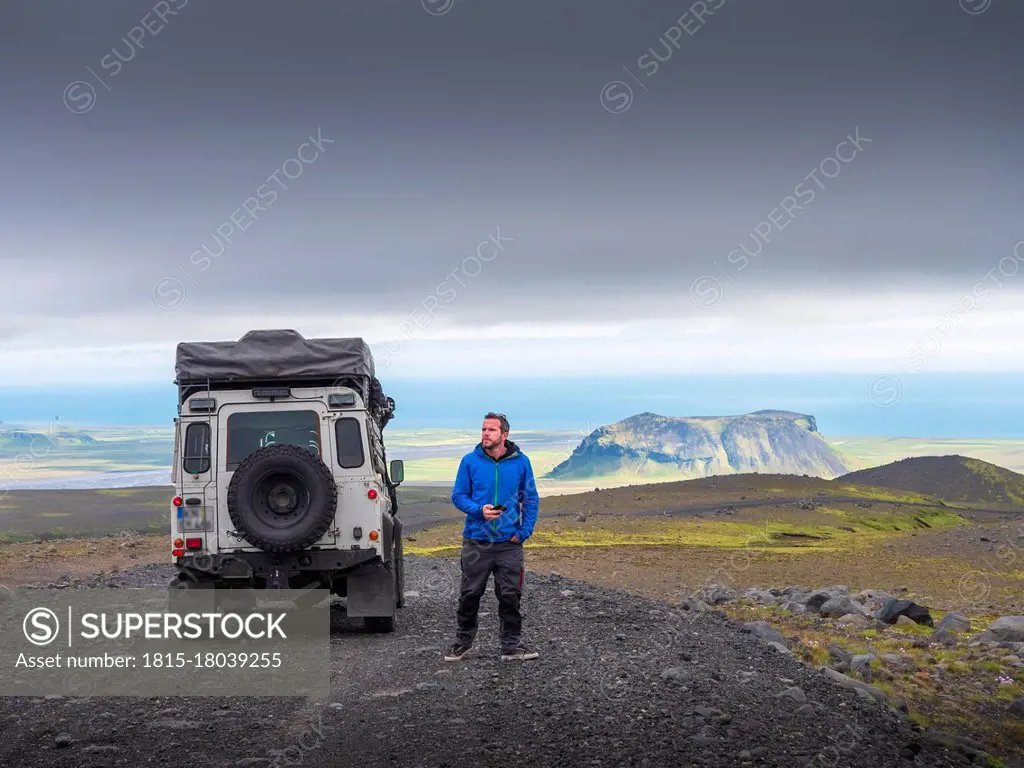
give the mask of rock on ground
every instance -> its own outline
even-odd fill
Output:
[[[850,614],[854,614],[867,615],[867,612],[862,605],[853,600],[847,596],[839,596],[830,599],[821,605],[818,611],[819,614],[826,617],[836,618]]]
[[[948,612],[943,617],[935,627],[936,632],[943,631],[951,633],[959,633],[968,632],[971,627],[970,621],[968,617],[961,613],[955,612]]]
[[[905,617],[912,620],[916,623],[933,626],[933,621],[927,608],[907,599],[890,598],[875,612],[875,617],[889,624],[895,624],[900,617]]]
[[[999,642],[1024,642],[1024,616],[1003,616],[993,622],[977,639],[993,639]]]
[[[774,642],[784,646],[788,645],[783,634],[766,621],[757,621],[744,624],[742,628],[742,632],[752,634],[757,637],[768,642]]]

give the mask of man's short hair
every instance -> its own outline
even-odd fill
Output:
[[[510,432],[510,426],[507,417],[503,413],[489,412],[485,415],[484,420],[491,419],[495,419],[500,421],[500,430],[502,433],[506,433]]]

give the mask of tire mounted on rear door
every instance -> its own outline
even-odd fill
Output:
[[[337,504],[338,490],[330,470],[319,457],[298,446],[282,444],[268,446],[254,452],[241,462],[234,472],[228,489],[227,502],[230,518],[237,531],[253,546],[268,552],[287,552],[307,549],[323,537],[334,520]]]

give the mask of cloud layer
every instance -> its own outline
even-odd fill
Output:
[[[911,348],[939,323],[943,351],[927,358],[929,368],[1010,370],[1020,365],[1010,351],[1022,335],[1014,247],[1024,239],[1019,81],[1024,55],[1013,33],[1024,23],[1024,8],[1002,2],[972,14],[956,2],[793,2],[781,7],[741,0],[627,5],[600,0],[579,5],[525,0],[514,4],[383,0],[371,4],[303,3],[301,11],[269,2],[110,2],[100,14],[79,3],[14,1],[0,12],[0,59],[11,74],[0,86],[8,117],[0,126],[8,179],[0,201],[0,352],[11,384],[62,377],[164,379],[173,365],[167,354],[180,339],[235,338],[251,327],[295,327],[309,334],[363,335],[376,344],[406,337],[394,370],[426,376],[465,360],[515,359],[520,374],[636,369],[686,371],[692,365],[753,370],[871,370]],[[994,298],[963,310],[969,322],[940,319],[986,276]]]

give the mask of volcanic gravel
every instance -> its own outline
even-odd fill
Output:
[[[394,634],[371,635],[336,607],[331,640],[331,696],[325,700],[277,697],[124,697],[0,697],[0,766],[260,766],[285,765],[432,766],[819,766],[881,768],[889,766],[939,768],[972,764],[961,752],[941,747],[884,705],[868,701],[750,634],[718,612],[692,615],[662,603],[552,575],[527,571],[523,604],[525,641],[541,652],[538,660],[502,663],[499,658],[497,609],[492,591],[483,597],[477,641],[463,662],[444,663],[442,653],[453,640],[459,567],[455,560],[407,557],[407,599]],[[120,588],[165,586],[173,574],[173,566],[152,565],[89,579],[65,588]]]

